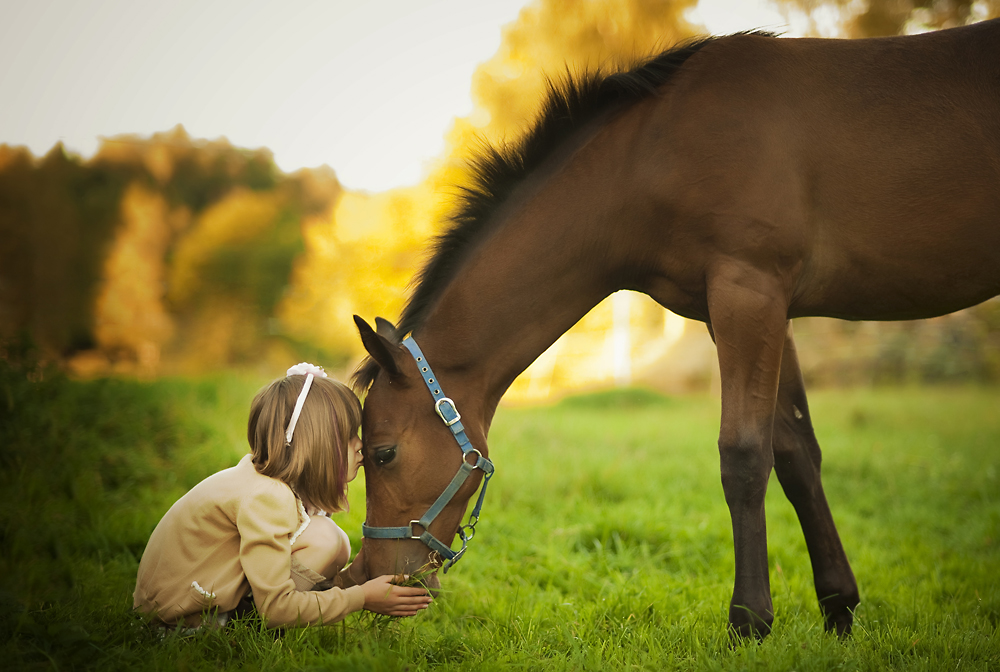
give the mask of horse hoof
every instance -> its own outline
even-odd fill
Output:
[[[826,632],[835,632],[838,637],[848,637],[851,633],[854,617],[854,612],[860,601],[856,592],[847,596],[834,595],[820,601],[821,610],[824,616],[825,628]]]
[[[848,610],[844,610],[844,612],[839,614],[827,614],[825,617],[825,630],[828,632],[835,632],[837,636],[843,638],[847,637],[851,634],[853,621],[853,613]]]
[[[766,611],[763,617],[745,607],[735,607],[730,608],[729,627],[730,637],[734,644],[749,640],[760,641],[770,633],[774,615]]]

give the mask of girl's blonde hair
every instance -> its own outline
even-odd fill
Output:
[[[285,433],[306,376],[292,375],[274,381],[257,393],[251,405],[247,434],[252,454],[252,461],[258,473],[286,482],[298,496],[311,504],[328,512],[347,509],[347,459],[348,443],[358,432],[361,422],[361,403],[349,388],[329,378],[314,377],[295,428],[291,444],[286,444]]]

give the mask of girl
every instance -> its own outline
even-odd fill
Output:
[[[410,616],[427,607],[432,598],[422,588],[396,586],[388,575],[343,590],[331,584],[351,556],[348,536],[324,513],[347,509],[347,483],[355,477],[361,463],[360,402],[352,392],[311,364],[303,363],[289,369],[287,377],[272,382],[258,393],[251,404],[247,435],[251,450],[237,465],[206,478],[173,505],[155,528],[140,561],[133,606],[167,625],[200,626],[206,610],[212,610],[214,621],[223,626],[242,600],[248,609],[249,595],[268,627],[331,623],[363,608],[386,615]]]

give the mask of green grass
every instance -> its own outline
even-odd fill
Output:
[[[475,539],[463,561],[443,579],[445,593],[420,617],[386,623],[361,614],[335,626],[273,634],[251,618],[225,630],[160,638],[129,612],[134,575],[147,536],[167,507],[198,479],[232,463],[245,451],[244,420],[252,393],[265,381],[231,375],[203,380],[69,382],[53,375],[28,383],[26,372],[0,363],[0,650],[4,669],[234,670],[239,669],[421,670],[425,669],[1000,670],[1000,390],[993,388],[871,389],[813,392],[810,402],[824,452],[825,488],[862,592],[854,636],[844,642],[823,632],[801,530],[775,478],[768,494],[769,561],[776,618],[773,634],[762,643],[732,647],[725,629],[733,566],[730,522],[719,479],[717,448],[718,399],[707,397],[666,398],[638,391],[592,395],[545,408],[501,409],[491,433],[491,456],[498,467]],[[353,511],[338,518],[357,549],[364,508],[363,482],[352,485]]]

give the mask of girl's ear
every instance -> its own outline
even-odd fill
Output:
[[[380,333],[376,333],[368,323],[355,314],[354,319],[364,346],[369,355],[376,361],[391,378],[403,378],[403,363],[408,354],[401,345],[394,343]],[[376,323],[382,322],[391,327],[389,322],[378,317]]]

